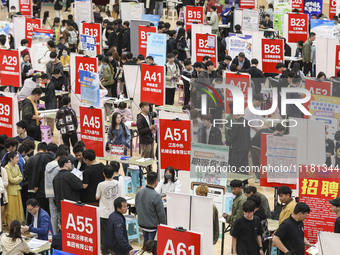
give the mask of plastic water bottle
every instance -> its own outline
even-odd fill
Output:
[[[51,244],[52,240],[52,233],[53,232],[49,231],[48,236],[48,240]]]
[[[62,91],[65,92],[65,85],[63,83],[62,87]]]

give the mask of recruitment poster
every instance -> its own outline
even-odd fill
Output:
[[[336,8],[337,10],[337,0],[329,0],[329,16],[328,16],[332,21],[332,19],[337,13]]]
[[[305,83],[305,89],[309,90],[312,93],[310,94],[323,95],[331,96],[332,92],[332,83],[328,81],[320,81],[309,78],[306,78]]]
[[[318,37],[327,38],[335,38],[334,33],[334,21],[330,20],[311,19],[310,21],[311,23],[311,32],[314,32]]]
[[[294,9],[298,9],[299,13],[303,13],[304,7],[304,0],[292,0],[292,10]]]
[[[81,102],[90,106],[93,106],[99,108],[101,107],[100,102],[100,87],[99,83],[100,83],[99,79],[99,75],[98,73],[88,72],[90,71],[79,70],[80,79],[81,91]]]
[[[167,46],[166,34],[154,33],[148,33],[147,38],[147,56],[151,56],[154,58],[154,62],[158,65],[165,65],[166,61],[166,44]]]
[[[34,29],[41,28],[42,24],[42,20],[41,19],[31,18],[26,17],[25,20],[25,25],[26,29],[25,32],[25,37],[28,41],[28,46],[30,49],[32,42],[32,37]]]
[[[12,50],[0,49],[0,85],[5,86],[21,87],[21,72],[20,59],[20,55],[18,50]]]
[[[285,14],[292,11],[292,5],[291,0],[275,0],[274,3],[274,18],[273,25],[276,30],[280,31],[280,34],[282,34],[283,30],[283,24],[284,14]]]
[[[146,21],[150,21],[157,29],[158,25],[158,24],[160,20],[160,16],[159,15],[143,14],[142,16],[142,20]]]
[[[23,16],[25,16],[29,17],[29,18],[33,16],[33,14],[32,9],[33,11],[32,5],[32,1],[34,0],[6,0],[9,1],[9,5],[10,7],[13,6],[16,8],[16,12],[21,12]]]
[[[81,93],[80,78],[79,70],[83,70],[88,71],[93,73],[97,73],[97,69],[98,67],[97,62],[97,58],[93,57],[89,57],[83,56],[77,55],[79,56],[75,56],[75,70],[71,70],[71,82],[72,90],[74,90],[75,94],[79,94]],[[73,59],[72,55],[74,54],[71,54],[71,60]],[[74,79],[75,76],[75,81]]]
[[[34,69],[41,72],[45,72],[46,70],[46,65],[47,63],[50,59],[49,54],[51,53],[48,49],[47,45],[48,41],[53,40],[53,30],[51,29],[43,29],[39,28],[33,30],[32,41],[31,52],[30,50],[31,61],[33,68]]]
[[[161,106],[165,104],[165,66],[150,65],[146,64],[141,64],[141,83],[140,92],[141,102],[145,101],[149,103]]]
[[[82,28],[81,29],[82,33],[80,34],[87,36],[93,37],[96,45],[96,51],[92,51],[95,52],[98,54],[102,52],[101,47],[101,40],[102,32],[101,34],[102,29],[101,28],[101,24],[97,23],[81,23]],[[90,55],[93,56],[97,56],[95,55]]]
[[[305,42],[308,38],[308,15],[306,14],[301,14],[289,13],[288,16],[288,42],[291,43],[295,43],[299,41],[303,41]]]
[[[75,16],[75,21],[78,25],[79,26],[82,22],[91,23],[93,20],[92,5],[92,1],[90,0],[75,0],[74,3],[75,8],[74,12]]]
[[[240,52],[244,52],[246,57],[251,60],[252,52],[252,36],[250,35],[236,34],[230,33],[227,42],[227,46],[228,54],[233,60]]]
[[[96,37],[81,34],[80,37],[80,46],[81,50],[83,50],[87,53],[84,55],[87,55],[95,57],[97,54],[97,48],[96,41]]]
[[[144,56],[148,56],[146,55],[147,49],[147,39],[148,33],[156,33],[157,31],[157,27],[151,26],[140,26],[142,25],[138,26],[138,35],[139,41],[138,45],[139,49],[139,54]]]
[[[203,57],[205,56],[209,56],[211,61],[215,64],[214,65],[215,69],[217,66],[217,35],[209,34],[204,34],[196,33],[196,53],[195,51],[196,57],[196,61],[201,62],[203,61]]]
[[[186,120],[174,119],[175,120],[167,119],[159,119],[159,136],[160,145],[159,143],[160,161],[160,169],[166,169],[170,165],[175,169],[186,171],[190,171],[191,137],[190,127],[191,125],[190,120]]]
[[[316,243],[317,241],[318,232],[321,231],[334,232],[334,225],[336,218],[336,214],[332,212],[329,200],[335,199],[335,198],[340,196],[340,188],[339,186],[340,180],[338,172],[334,171],[330,168],[318,167],[313,165],[309,166],[303,166],[300,172],[299,185],[299,202],[304,202],[310,207],[311,211],[304,222],[304,228],[305,238],[311,243]]]
[[[308,14],[310,18],[312,14],[320,15],[318,14],[322,13],[323,4],[323,0],[304,0],[304,13]]]
[[[254,0],[240,0],[240,9],[255,9],[256,7],[256,1]]]
[[[263,72],[266,73],[275,73],[279,72],[275,69],[277,63],[283,63],[284,61],[284,43],[282,39],[268,39],[262,38],[262,58]]]
[[[259,29],[259,10],[244,9],[243,11],[242,24],[242,31],[258,31]]]
[[[184,17],[185,21],[185,25],[186,31],[191,28],[191,26],[194,22],[198,24],[204,24],[204,7],[200,6],[185,6],[185,13]]]
[[[104,157],[105,148],[104,137],[105,133],[104,132],[104,126],[103,109],[100,109],[91,107],[87,107],[79,106],[80,114],[80,118],[81,140],[85,143],[86,147],[91,148],[96,151],[96,156],[100,157]]]
[[[226,84],[229,85],[239,87],[244,95],[245,105],[244,109],[246,108],[247,104],[248,93],[248,89],[251,85],[250,80],[250,75],[248,74],[244,74],[229,72],[225,72]],[[230,113],[229,103],[234,101],[233,100],[233,96],[230,90],[226,89],[225,92],[226,93],[225,97],[225,101],[226,113]]]

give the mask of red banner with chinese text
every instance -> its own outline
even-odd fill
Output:
[[[195,51],[196,57],[196,61],[198,62],[202,62],[204,56],[208,56],[212,59],[210,59],[214,64],[215,69],[217,66],[217,35],[209,34],[201,34],[197,33],[196,36],[196,53]]]
[[[263,72],[266,73],[278,73],[278,70],[275,69],[277,63],[283,63],[284,61],[284,43],[282,39],[267,39],[263,38],[262,41],[262,58]]]
[[[141,64],[141,83],[140,102],[145,101],[149,103],[161,106],[165,104],[165,66],[150,65],[146,64]]]

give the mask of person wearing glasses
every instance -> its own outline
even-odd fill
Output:
[[[58,160],[58,164],[61,169],[58,173],[53,180],[53,185],[55,202],[58,212],[62,211],[61,210],[61,206],[60,201],[66,199],[73,201],[80,201],[80,190],[82,190],[82,181],[77,177],[73,174],[71,172],[73,168],[71,161],[68,157],[63,156]]]

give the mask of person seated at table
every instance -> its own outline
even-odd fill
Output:
[[[27,199],[26,205],[27,211],[33,216],[33,220],[30,226],[22,226],[21,228],[22,232],[25,232],[30,231],[30,232],[38,234],[38,239],[43,240],[48,240],[48,235],[50,230],[53,236],[53,231],[51,219],[48,213],[40,207],[38,202],[36,199],[32,198],[28,200]]]
[[[218,240],[219,236],[219,223],[218,214],[218,210],[214,204],[213,205],[213,244],[216,244]],[[208,187],[203,185],[199,185],[196,189],[196,191],[195,191],[197,196],[208,196],[209,191]]]
[[[175,175],[175,171],[173,167],[172,166],[168,166],[165,170],[164,176],[158,184],[155,190],[156,192],[160,194],[162,198],[166,197],[166,193],[169,192],[173,192],[177,193],[181,191],[181,182],[177,179]]]
[[[112,115],[112,123],[109,127],[108,132],[108,136],[107,149],[111,150],[116,146],[123,146],[124,151],[124,155],[127,155],[127,152],[130,147],[131,135],[131,133],[129,129],[122,121],[122,116],[120,113],[116,112]],[[124,173],[126,174],[128,166],[128,164],[123,164]]]
[[[269,14],[265,14],[265,18],[261,25],[260,24],[260,28],[265,29],[272,29],[273,27],[273,21],[270,20],[270,16]],[[271,32],[265,31],[264,33],[264,37],[267,38],[269,38],[273,36],[273,32]]]
[[[21,225],[19,221],[15,220],[11,222],[10,227],[9,234],[3,234],[1,237],[2,254],[8,254],[23,255],[30,252],[30,249],[26,242],[22,239],[21,232]]]
[[[124,124],[127,121],[132,121],[132,114],[130,109],[128,107],[127,109],[127,104],[124,102],[120,102],[118,106],[119,107],[114,110],[114,113],[117,112],[121,114],[122,116],[122,120]]]

